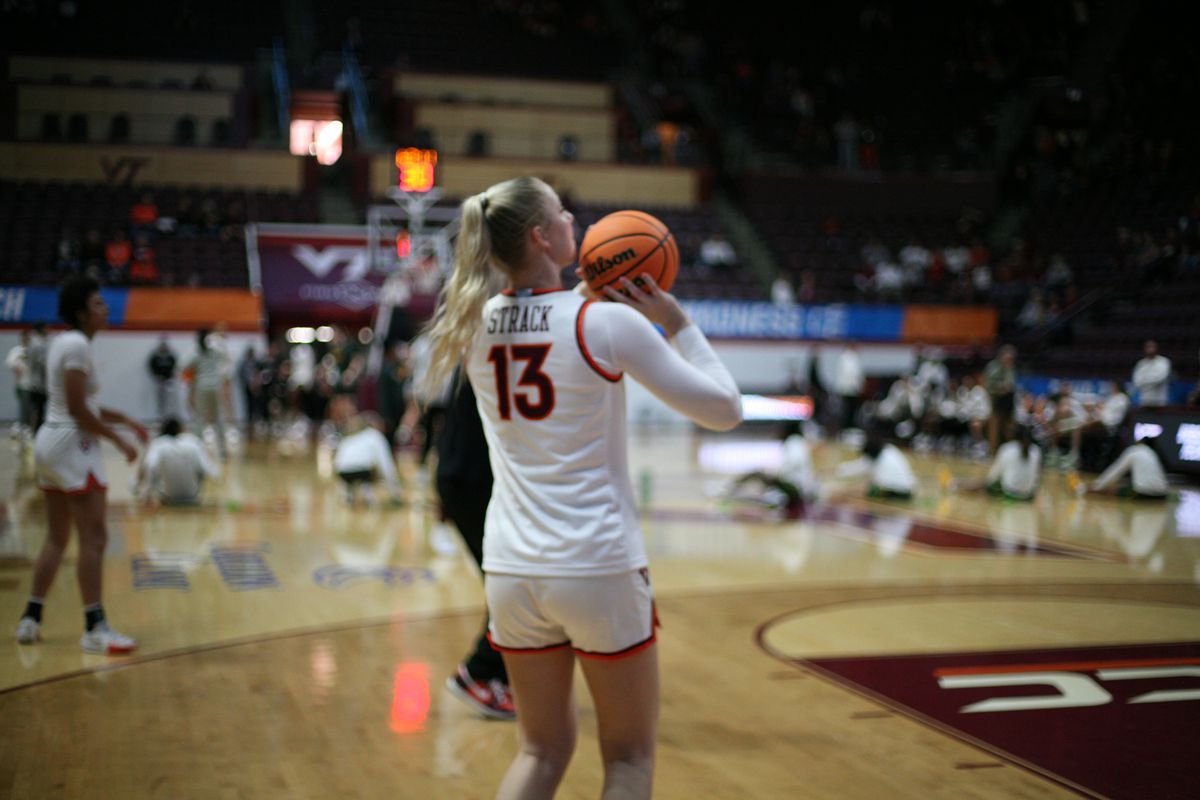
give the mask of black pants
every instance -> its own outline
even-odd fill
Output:
[[[477,563],[482,569],[484,524],[491,493],[491,486],[461,482],[439,478],[437,486],[444,513],[455,524]],[[485,617],[483,631],[476,641],[474,650],[468,657],[464,665],[472,677],[484,683],[495,678],[507,684],[508,678],[501,654],[492,647],[486,636],[489,617]]]
[[[30,409],[30,426],[33,430],[35,434],[45,420],[45,413],[48,397],[47,393],[30,389],[28,393],[28,398]]]

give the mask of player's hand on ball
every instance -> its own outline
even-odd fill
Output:
[[[688,317],[674,297],[660,289],[651,276],[644,274],[639,277],[641,287],[623,276],[620,280],[621,290],[617,290],[610,285],[603,288],[609,300],[629,305],[639,311],[652,322],[662,327],[668,337],[672,337],[689,324]]]

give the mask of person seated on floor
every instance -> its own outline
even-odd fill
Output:
[[[1069,485],[1079,496],[1088,492],[1149,500],[1166,500],[1169,494],[1169,486],[1161,457],[1158,451],[1160,436],[1145,438],[1126,448],[1115,461],[1094,481],[1089,484],[1081,481],[1073,473],[1067,477]],[[1130,476],[1128,482],[1118,482],[1126,473]]]
[[[998,449],[990,470],[982,481],[964,482],[955,486],[970,491],[985,491],[990,495],[1020,501],[1032,501],[1039,489],[1042,460],[1042,449],[1034,443],[1032,431],[1023,425],[1016,431],[1016,438],[1001,445]]]
[[[790,421],[783,426],[782,439],[783,458],[778,472],[754,471],[741,476],[734,481],[728,491],[728,500],[736,502],[748,502],[768,506],[789,519],[796,519],[802,514],[806,503],[818,498],[820,488],[813,465],[812,455],[813,445],[798,421]]]
[[[862,455],[859,459],[844,463],[838,467],[837,474],[839,478],[853,477],[870,473],[868,497],[911,500],[917,483],[915,474],[905,454],[893,444],[886,442],[882,431],[876,427],[868,433],[862,448]]]
[[[350,418],[346,425],[347,434],[337,443],[333,458],[333,469],[343,484],[345,498],[348,504],[354,505],[356,489],[360,492],[365,502],[371,505],[374,501],[373,485],[379,481],[383,482],[395,505],[401,502],[399,481],[392,452],[385,435],[386,423],[378,413],[367,411]]]
[[[171,505],[193,505],[199,502],[206,479],[219,477],[219,469],[210,458],[199,438],[185,431],[178,419],[168,418],[162,422],[160,435],[151,442],[139,467],[137,496]]]

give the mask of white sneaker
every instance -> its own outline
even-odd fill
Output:
[[[37,621],[30,617],[22,617],[17,627],[15,637],[17,642],[24,645],[33,644],[41,640],[40,631],[40,625]]]
[[[137,648],[137,642],[132,638],[121,634],[111,629],[106,622],[100,622],[91,631],[85,632],[81,638],[81,647],[85,652],[118,655],[130,653]]]

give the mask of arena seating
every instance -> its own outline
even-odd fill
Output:
[[[105,242],[115,229],[128,230],[130,210],[144,192],[152,192],[161,217],[174,217],[180,214],[182,202],[190,202],[199,225],[195,237],[162,235],[153,241],[163,281],[178,285],[245,286],[247,281],[245,251],[236,217],[243,216],[245,221],[317,222],[315,199],[278,192],[163,186],[112,187],[104,184],[39,182],[0,182],[0,283],[19,284],[31,283],[54,284],[59,277],[56,271],[57,247],[65,232],[79,242],[89,229],[99,231]],[[215,218],[206,224],[202,218],[206,203],[215,211]]]

